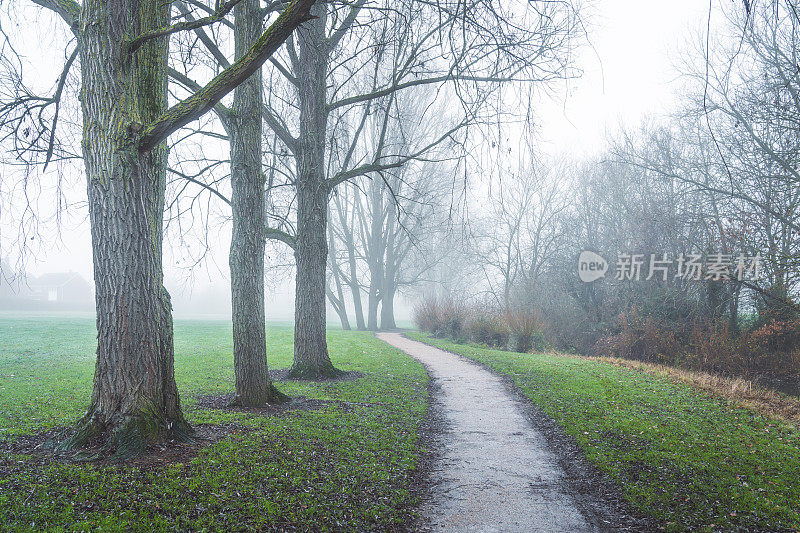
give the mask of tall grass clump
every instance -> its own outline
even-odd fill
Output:
[[[438,298],[434,296],[427,296],[414,308],[414,320],[419,329],[437,337],[478,343],[494,348],[523,353],[534,350],[539,352],[550,348],[550,344],[547,340],[546,328],[540,312],[530,309],[516,309],[512,311],[503,311],[489,305],[481,304],[467,304],[452,298]]]

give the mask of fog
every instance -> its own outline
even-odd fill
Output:
[[[582,76],[553,84],[545,91],[536,93],[534,111],[537,147],[544,153],[582,157],[598,153],[607,147],[609,134],[639,124],[646,116],[671,110],[681,83],[674,68],[687,41],[705,27],[709,6],[695,0],[662,3],[619,0],[604,0],[588,5],[582,18],[589,43],[577,49],[575,63]],[[74,271],[91,283],[93,278],[89,227],[81,166],[68,163],[48,173],[63,172],[63,187],[37,187],[34,209],[38,214],[35,223],[29,223],[21,230],[22,214],[19,176],[29,171],[7,163],[1,168],[3,201],[0,252],[12,268],[3,273],[7,278],[21,272],[33,277],[47,273]],[[203,260],[196,264],[184,241],[169,232],[165,243],[164,274],[177,317],[207,316],[225,319],[230,313],[228,254],[230,223],[220,219],[208,240]],[[63,49],[68,37],[63,29],[54,31],[50,15],[32,7],[25,7],[14,16],[18,27],[6,30],[25,39],[16,42],[32,87],[51,88],[63,61],[63,54],[40,54],[42,42],[54,50]],[[267,319],[287,322],[294,317],[294,282],[291,268],[267,269]],[[406,295],[401,292],[396,312],[398,322],[408,322],[419,293],[414,291]],[[277,250],[275,263],[286,264],[288,259]],[[26,234],[23,250],[19,234]],[[72,117],[77,119],[77,107],[72,107]],[[329,319],[336,319],[329,305]],[[471,212],[481,208],[478,200]]]

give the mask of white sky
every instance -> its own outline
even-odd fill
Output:
[[[674,104],[679,83],[675,68],[690,37],[706,30],[709,3],[704,0],[597,0],[591,8],[588,29],[592,47],[582,51],[577,62],[584,73],[582,78],[560,85],[558,95],[537,113],[540,129],[539,136],[543,142],[542,149],[558,154],[588,155],[602,151],[608,134],[619,130],[620,125],[637,126],[645,116],[669,111]]]
[[[675,65],[690,35],[704,29],[708,12],[708,3],[703,0],[672,0],[668,2],[647,0],[595,0],[586,16],[592,48],[580,50],[576,64],[584,73],[582,78],[555,86],[553,96],[542,103],[535,113],[539,128],[540,147],[544,152],[581,157],[601,152],[608,134],[617,131],[621,125],[635,127],[645,116],[669,111],[676,98],[677,89]],[[91,250],[87,219],[83,213],[64,220],[61,242],[50,247],[27,264],[27,271],[32,274],[70,270],[80,272],[88,281],[92,279]],[[216,263],[207,273],[200,273],[194,283],[194,292],[206,291],[213,283],[215,291],[227,290],[227,279],[215,281],[226,274],[227,250],[221,249],[215,253]],[[292,300],[293,284],[283,280],[268,309],[268,318],[287,319],[293,315]],[[182,276],[165,261],[167,277],[176,279]],[[168,288],[175,294],[182,290],[173,282]],[[9,230],[4,228],[3,239]],[[32,24],[45,22],[31,20]]]

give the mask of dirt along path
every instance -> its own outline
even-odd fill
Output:
[[[440,404],[445,430],[434,442],[436,460],[432,472],[433,493],[422,506],[423,518],[432,531],[537,531],[560,532],[595,531],[603,529],[585,517],[577,500],[571,496],[564,471],[542,433],[533,427],[518,399],[509,392],[502,379],[479,365],[453,354],[407,338],[398,333],[379,333],[377,337],[403,351],[423,363],[434,380],[439,392],[433,400]]]

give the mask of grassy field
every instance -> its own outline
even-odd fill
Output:
[[[319,409],[264,415],[197,408],[196,396],[233,392],[233,368],[230,326],[223,322],[177,321],[175,327],[176,376],[186,416],[192,425],[233,423],[242,429],[203,449],[196,458],[170,465],[141,467],[30,461],[25,456],[0,455],[0,516],[1,529],[20,530],[65,529],[142,530],[335,529],[339,530],[390,529],[403,525],[413,514],[414,495],[408,492],[406,483],[421,459],[417,430],[424,417],[427,404],[427,376],[422,366],[368,334],[330,331],[329,346],[334,365],[345,370],[357,370],[366,374],[362,379],[324,384],[292,382],[278,384],[288,395],[338,401]],[[2,317],[0,321],[0,441],[72,423],[85,412],[91,390],[95,336],[93,319]],[[287,327],[268,330],[271,369],[290,366],[293,336]]]
[[[726,401],[664,378],[631,369],[570,356],[517,354],[450,342],[413,332],[412,337],[473,359],[509,376],[532,402],[557,421],[579,444],[588,458],[621,486],[625,497],[636,509],[661,521],[671,530],[716,531],[760,529],[770,531],[800,531],[800,432],[787,424],[765,418],[751,411],[729,405]]]

